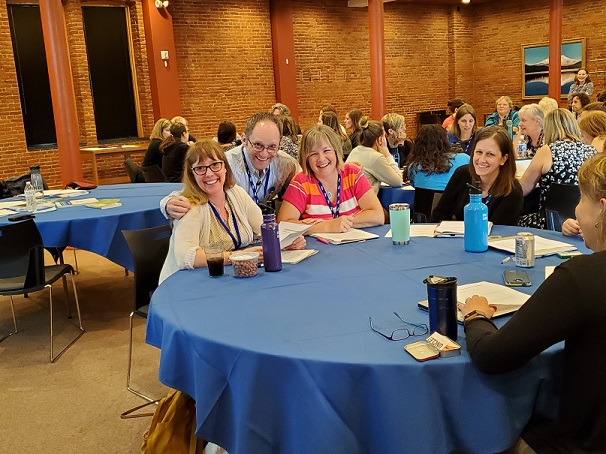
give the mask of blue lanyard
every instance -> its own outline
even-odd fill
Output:
[[[237,235],[237,241],[232,233],[229,228],[222,219],[219,214],[217,210],[212,203],[208,202],[216,218],[220,223],[224,230],[228,233],[231,238],[235,248],[236,249],[240,248],[242,244],[241,237],[235,213],[232,206],[231,207],[231,203],[228,198],[227,201],[233,216],[232,215],[235,230]]]
[[[489,194],[484,201],[484,204],[487,205],[488,205],[492,197],[492,196],[493,195]]]
[[[259,198],[257,193],[257,189],[258,185],[254,184],[252,176],[246,160],[244,148],[242,148],[242,152],[243,160],[248,177],[250,187],[253,193],[253,197],[256,204],[259,204]],[[264,190],[264,202],[267,197],[268,191],[268,187],[270,172],[270,167],[268,166],[266,170]]]
[[[332,218],[335,218],[339,217],[341,198],[341,176],[339,172],[338,176],[337,187],[337,193],[336,204],[334,208],[327,193],[322,184],[318,179],[318,185],[320,189],[323,194],[332,215]]]
[[[474,138],[475,134],[472,134],[472,135],[469,139],[465,148],[464,151],[465,154],[468,154],[468,150]]]

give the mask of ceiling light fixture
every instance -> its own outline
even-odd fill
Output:
[[[155,5],[157,9],[167,8],[169,4],[169,1],[167,0],[155,0]]]

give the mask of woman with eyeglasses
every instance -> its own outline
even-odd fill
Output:
[[[185,159],[183,184],[184,188],[181,195],[189,200],[192,208],[180,219],[174,221],[168,254],[160,276],[160,282],[178,270],[207,267],[203,246],[210,243],[221,243],[225,244],[224,262],[229,265],[232,250],[241,250],[262,252],[261,246],[247,247],[254,241],[255,235],[260,235],[260,227],[263,221],[261,210],[244,189],[236,185],[233,174],[222,148],[217,142],[210,140],[202,140],[191,146]],[[301,249],[305,247],[305,241],[301,236],[290,249]]]
[[[507,451],[513,453],[606,453],[606,362],[602,359],[606,348],[606,294],[603,290],[604,271],[606,267],[606,154],[600,153],[588,159],[580,168],[577,177],[582,198],[576,208],[576,216],[583,232],[584,242],[594,253],[571,258],[559,265],[513,317],[499,329],[490,321],[495,309],[485,297],[475,295],[459,306],[464,316],[467,349],[474,364],[485,374],[499,374],[519,370],[539,353],[564,340],[564,353],[561,357],[562,378],[559,387],[559,401],[557,414],[552,417],[548,415],[534,415],[527,424],[514,448]]]
[[[279,211],[278,221],[313,224],[308,233],[346,232],[352,229],[382,225],[384,221],[383,209],[367,178],[358,166],[343,163],[341,138],[330,127],[323,125],[314,125],[304,132],[301,142],[298,162],[303,170],[292,179],[283,197],[283,202]]]

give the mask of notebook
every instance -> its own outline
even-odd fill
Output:
[[[377,238],[380,236],[378,235],[361,230],[357,229],[353,229],[349,231],[342,233],[320,233],[310,235],[313,237],[322,239],[326,241],[331,244],[343,244],[347,243],[364,241]]]
[[[541,237],[542,236],[535,235],[535,256],[538,257],[555,254],[558,252],[574,250],[577,248],[574,245]],[[489,238],[488,246],[514,254],[515,254],[515,236],[508,236],[510,237],[494,238]]]
[[[464,237],[465,228],[464,225],[464,221],[443,221],[435,228],[435,237]],[[488,234],[490,234],[493,224],[490,220],[488,223]]]

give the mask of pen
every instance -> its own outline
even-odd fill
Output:
[[[318,237],[316,237],[317,241],[318,241],[325,244],[331,244],[326,239]]]

